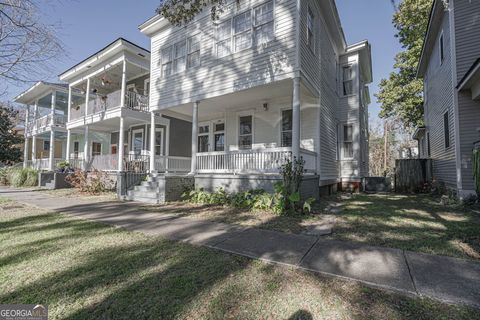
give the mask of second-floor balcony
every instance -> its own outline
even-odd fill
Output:
[[[65,128],[67,119],[67,115],[57,114],[48,114],[32,120],[27,123],[26,128],[27,134],[31,135],[35,134],[39,134],[48,131],[52,129]]]
[[[91,95],[86,112],[85,111],[85,103],[72,106],[71,110],[70,119],[71,121],[85,117],[83,116],[93,115],[124,107],[134,111],[145,112],[149,112],[148,103],[148,96],[131,91],[127,91],[125,94],[124,104],[122,107],[121,90],[118,90],[105,95]]]

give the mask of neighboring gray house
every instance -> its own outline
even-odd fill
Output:
[[[475,143],[480,140],[480,65],[479,61],[480,55],[480,1],[452,0],[447,1],[435,0],[431,11],[429,24],[418,69],[418,77],[424,78],[424,93],[425,127],[417,129],[413,137],[419,141],[419,156],[433,159],[433,170],[434,178],[444,182],[447,187],[457,191],[460,197],[474,193],[474,186],[472,166],[472,152]]]
[[[334,0],[249,0],[238,3],[232,0],[218,21],[212,22],[208,8],[191,22],[181,27],[174,27],[159,15],[140,25],[140,31],[151,38],[151,52],[120,38],[61,74],[60,79],[68,84],[67,111],[64,133],[66,158],[76,166],[89,170],[93,168],[113,172],[131,171],[153,173],[149,180],[129,194],[131,198],[148,201],[164,200],[158,180],[194,181],[195,185],[211,190],[221,186],[230,191],[259,188],[272,189],[272,184],[280,179],[279,168],[286,158],[301,157],[305,160],[306,179],[310,195],[316,196],[336,190],[338,186],[361,188],[362,180],[368,173],[368,107],[370,97],[367,85],[372,81],[371,49],[367,40],[347,46]],[[42,97],[36,96],[24,103],[33,105]]]

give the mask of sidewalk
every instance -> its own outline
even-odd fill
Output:
[[[416,253],[392,248],[376,247],[314,237],[314,236],[291,234],[259,229],[249,228],[178,217],[174,215],[162,215],[149,211],[141,210],[138,203],[128,202],[96,202],[83,199],[55,198],[41,191],[30,191],[23,189],[0,188],[0,196],[46,209],[114,225],[149,234],[160,235],[169,239],[200,245],[227,252],[333,276],[359,281],[366,284],[411,295],[424,296],[451,303],[459,303],[480,307],[480,263],[454,258]]]

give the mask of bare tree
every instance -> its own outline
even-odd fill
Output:
[[[58,25],[45,23],[46,18],[42,20],[42,12],[40,8],[40,4],[45,4],[46,0],[0,0],[0,97],[6,90],[8,84],[15,84],[27,82],[36,81],[47,75],[52,69],[52,62],[60,57],[63,52],[63,46],[57,34],[56,29]]]

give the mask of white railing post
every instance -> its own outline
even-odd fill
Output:
[[[83,169],[86,171],[88,169],[89,153],[89,127],[87,124],[84,129],[84,151],[83,149],[84,162]]]
[[[196,101],[193,103],[192,112],[192,140],[191,161],[191,169],[190,174],[193,175],[196,173],[197,163],[197,150],[198,121],[198,107],[199,103],[200,102]]]
[[[155,113],[151,111],[151,115],[150,140],[150,158],[149,171],[154,173],[155,169],[155,138],[156,132],[155,117]]]
[[[25,169],[28,165],[28,156],[29,142],[28,138],[29,124],[29,111],[30,107],[28,104],[26,107],[25,122],[24,141],[24,161],[23,166]]]
[[[70,151],[71,135],[71,130],[69,129],[67,129],[67,135],[66,148],[66,152],[65,159],[68,163],[70,160]]]
[[[88,114],[88,108],[90,93],[90,78],[87,78],[86,94],[85,99],[85,103],[84,116],[86,117]]]
[[[53,171],[55,166],[54,160],[55,146],[55,132],[52,127],[50,133],[50,139],[49,158],[49,167],[48,167],[50,171]]]
[[[299,160],[300,154],[300,96],[300,77],[295,77],[293,80],[293,90],[292,113],[292,156]]]
[[[124,147],[124,118],[122,117],[120,117],[119,129],[118,148],[118,166],[117,170],[120,172],[124,171],[123,170]]]
[[[122,71],[122,75],[121,92],[121,96],[120,105],[122,108],[125,107],[126,89],[126,62],[127,61],[123,60]]]

